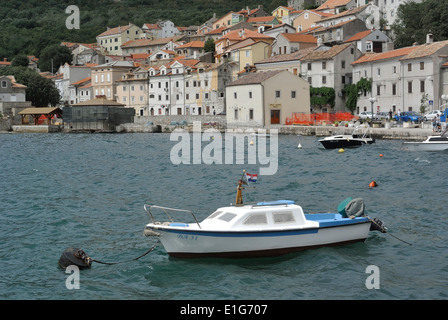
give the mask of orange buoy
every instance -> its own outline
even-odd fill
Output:
[[[369,187],[377,187],[377,183],[374,181],[372,181],[369,185]]]
[[[378,155],[381,157],[383,157],[383,154]]]

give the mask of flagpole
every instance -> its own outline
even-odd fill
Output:
[[[242,185],[244,182],[243,177],[244,179],[245,174],[245,170],[243,170],[243,173],[241,178],[238,182],[237,192],[235,204],[236,206],[243,205],[242,190],[243,189]]]

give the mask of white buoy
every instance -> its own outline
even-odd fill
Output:
[[[300,143],[299,143],[297,148],[301,149],[302,147]]]

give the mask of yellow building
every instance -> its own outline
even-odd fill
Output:
[[[107,30],[96,37],[98,46],[101,48],[101,52],[104,54],[121,56],[123,54],[121,46],[127,42],[131,40],[135,40],[139,39],[143,33],[142,29],[138,27],[131,23],[125,26],[120,26],[113,28],[108,28]]]
[[[289,16],[290,12],[294,11],[294,8],[285,6],[280,6],[273,11],[272,12],[272,16],[275,16],[281,23],[283,17]]]

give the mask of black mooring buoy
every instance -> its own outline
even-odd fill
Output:
[[[92,263],[92,259],[81,249],[75,248],[69,248],[65,249],[60,258],[58,262],[58,264],[61,268],[66,269],[69,265],[74,265],[81,269],[91,268],[90,267]]]

